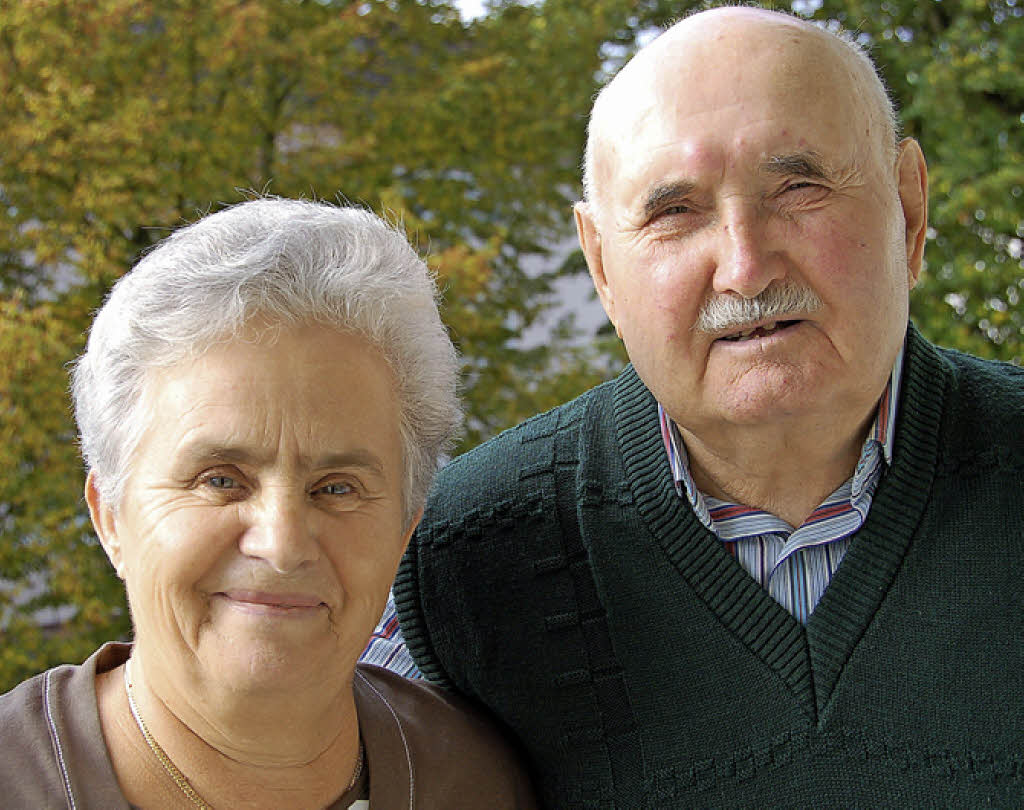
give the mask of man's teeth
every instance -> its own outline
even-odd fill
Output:
[[[722,338],[722,339],[732,341],[746,340],[755,335],[755,333],[759,333],[759,336],[766,336],[776,331],[779,327],[779,322],[772,322],[767,324],[742,331],[736,334]]]

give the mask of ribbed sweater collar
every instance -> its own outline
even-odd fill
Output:
[[[805,628],[767,594],[727,552],[721,541],[703,526],[686,501],[676,493],[657,422],[657,406],[652,395],[630,366],[617,380],[613,396],[617,443],[624,465],[626,479],[639,514],[681,575],[725,627],[777,674],[813,721],[822,713],[848,659],[886,596],[927,505],[938,457],[940,428],[948,378],[943,360],[911,324],[908,329],[906,358],[892,466],[882,479],[867,518]]]

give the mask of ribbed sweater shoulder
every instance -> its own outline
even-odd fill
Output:
[[[632,372],[629,367],[619,379],[597,386],[571,401],[509,429],[449,462],[438,474],[425,511],[398,570],[393,589],[397,611],[408,648],[424,676],[446,688],[473,695],[464,673],[438,652],[454,647],[467,651],[461,662],[472,660],[466,644],[478,645],[491,640],[455,616],[447,602],[450,597],[473,612],[471,605],[513,578],[509,565],[532,570],[554,554],[550,547],[559,543],[563,523],[572,521],[582,445],[594,442],[587,429],[598,423],[606,444],[614,444],[614,430],[610,414],[617,382]],[[509,613],[522,610],[522,602],[506,604]],[[516,540],[506,544],[506,537],[529,538],[529,544]]]
[[[939,448],[937,473],[940,477],[981,473],[994,467],[1010,470],[1024,470],[1024,368],[1007,363],[985,360],[950,349],[935,349],[946,372],[947,386],[946,406],[943,416],[943,440]]]
[[[529,481],[531,471],[548,471],[558,463],[573,463],[582,425],[587,415],[597,408],[610,408],[616,381],[612,380],[588,391],[567,403],[535,416],[499,434],[448,463],[438,474],[418,534],[422,541],[436,524],[451,532],[458,524],[470,524],[492,518],[499,519],[502,513],[516,513],[529,502],[529,486],[524,490],[523,481]],[[572,448],[573,454],[557,454],[555,447]]]

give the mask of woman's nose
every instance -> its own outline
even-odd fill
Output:
[[[276,492],[271,490],[264,493],[262,501],[244,531],[240,540],[240,549],[246,556],[264,559],[277,573],[289,573],[319,558],[320,548],[310,517],[305,497],[289,492]]]

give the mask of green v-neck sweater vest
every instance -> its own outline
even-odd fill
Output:
[[[659,431],[655,400],[630,367],[619,378],[497,437],[449,464],[441,473],[394,587],[404,637],[424,674],[485,704],[521,740],[547,808],[836,807],[1021,807],[1024,799],[1024,369],[934,348],[909,327],[893,462],[880,483],[869,515],[805,628],[779,606],[734,560],[675,490]]]

